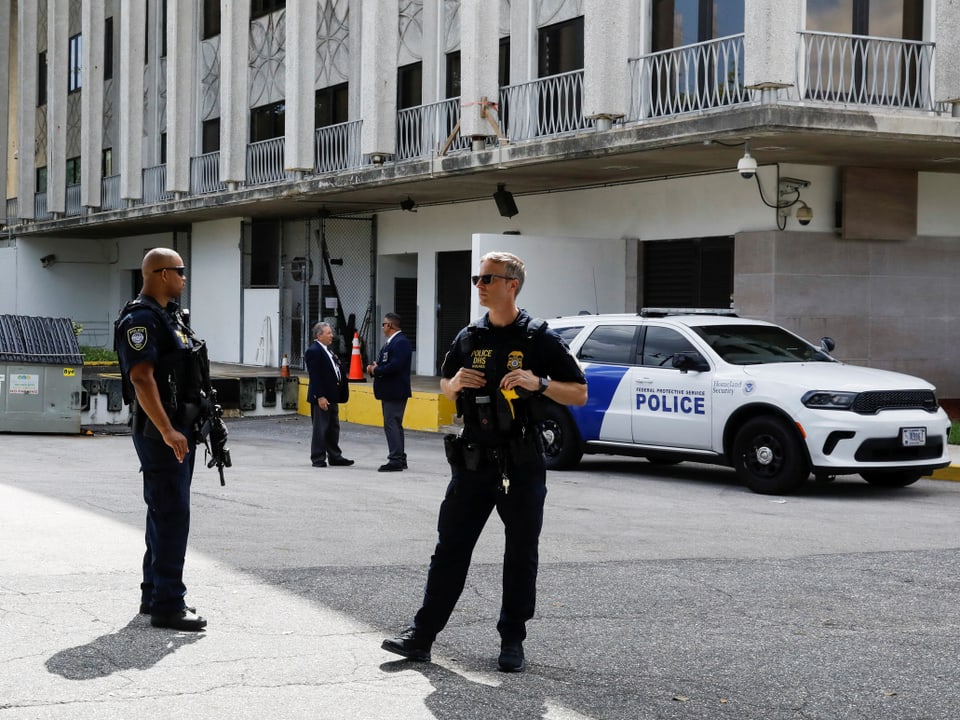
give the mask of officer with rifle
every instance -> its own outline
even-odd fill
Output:
[[[171,249],[155,248],[146,253],[142,263],[143,287],[138,297],[123,308],[115,325],[115,346],[119,358],[125,402],[131,405],[132,436],[143,477],[143,494],[147,510],[140,613],[150,614],[152,626],[192,632],[204,629],[208,622],[185,604],[186,589],[182,578],[189,526],[191,485],[197,442],[205,442],[212,457],[207,467],[217,466],[223,485],[223,468],[232,465],[226,442],[227,434],[210,380],[205,344],[189,328],[176,302],[186,285],[185,269],[181,256]]]

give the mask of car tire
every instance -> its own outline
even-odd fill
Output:
[[[880,487],[898,488],[907,486],[916,482],[924,475],[920,472],[915,470],[905,469],[894,471],[873,471],[860,473],[862,478],[872,485]]]
[[[810,475],[809,465],[797,431],[786,421],[778,417],[770,415],[757,417],[746,422],[736,435],[733,447],[733,464],[741,480],[750,490],[762,494],[789,494],[797,490]]]
[[[561,406],[551,402],[546,404],[543,410],[542,416],[538,424],[543,439],[546,464],[549,469],[556,470],[572,469],[577,466],[583,455],[579,433],[569,413]]]

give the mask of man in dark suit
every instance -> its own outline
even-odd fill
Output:
[[[382,325],[386,340],[380,351],[376,362],[367,366],[367,373],[374,378],[373,387],[375,398],[380,400],[382,405],[385,433],[388,446],[388,462],[377,469],[381,472],[401,471],[407,468],[407,460],[404,448],[404,434],[402,424],[406,404],[411,395],[411,385],[410,381],[412,349],[409,341],[401,330],[401,317],[394,313],[385,313]]]
[[[311,460],[314,467],[339,466],[351,466],[355,461],[344,458],[339,447],[340,430],[338,404],[348,400],[349,386],[341,370],[337,358],[329,349],[334,337],[331,326],[325,322],[318,322],[312,327],[315,340],[305,352],[304,358],[309,377],[307,400],[310,404],[312,425]]]

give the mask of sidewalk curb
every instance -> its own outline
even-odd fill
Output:
[[[942,480],[947,481],[960,482],[960,465],[952,464],[948,466],[937,470],[925,477],[936,480]]]

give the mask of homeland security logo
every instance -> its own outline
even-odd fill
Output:
[[[519,351],[513,351],[508,354],[507,363],[507,369],[510,371],[522,368],[523,362],[523,353]]]
[[[134,350],[139,351],[143,349],[147,342],[147,329],[143,326],[139,326],[128,329],[127,334],[128,345]]]

